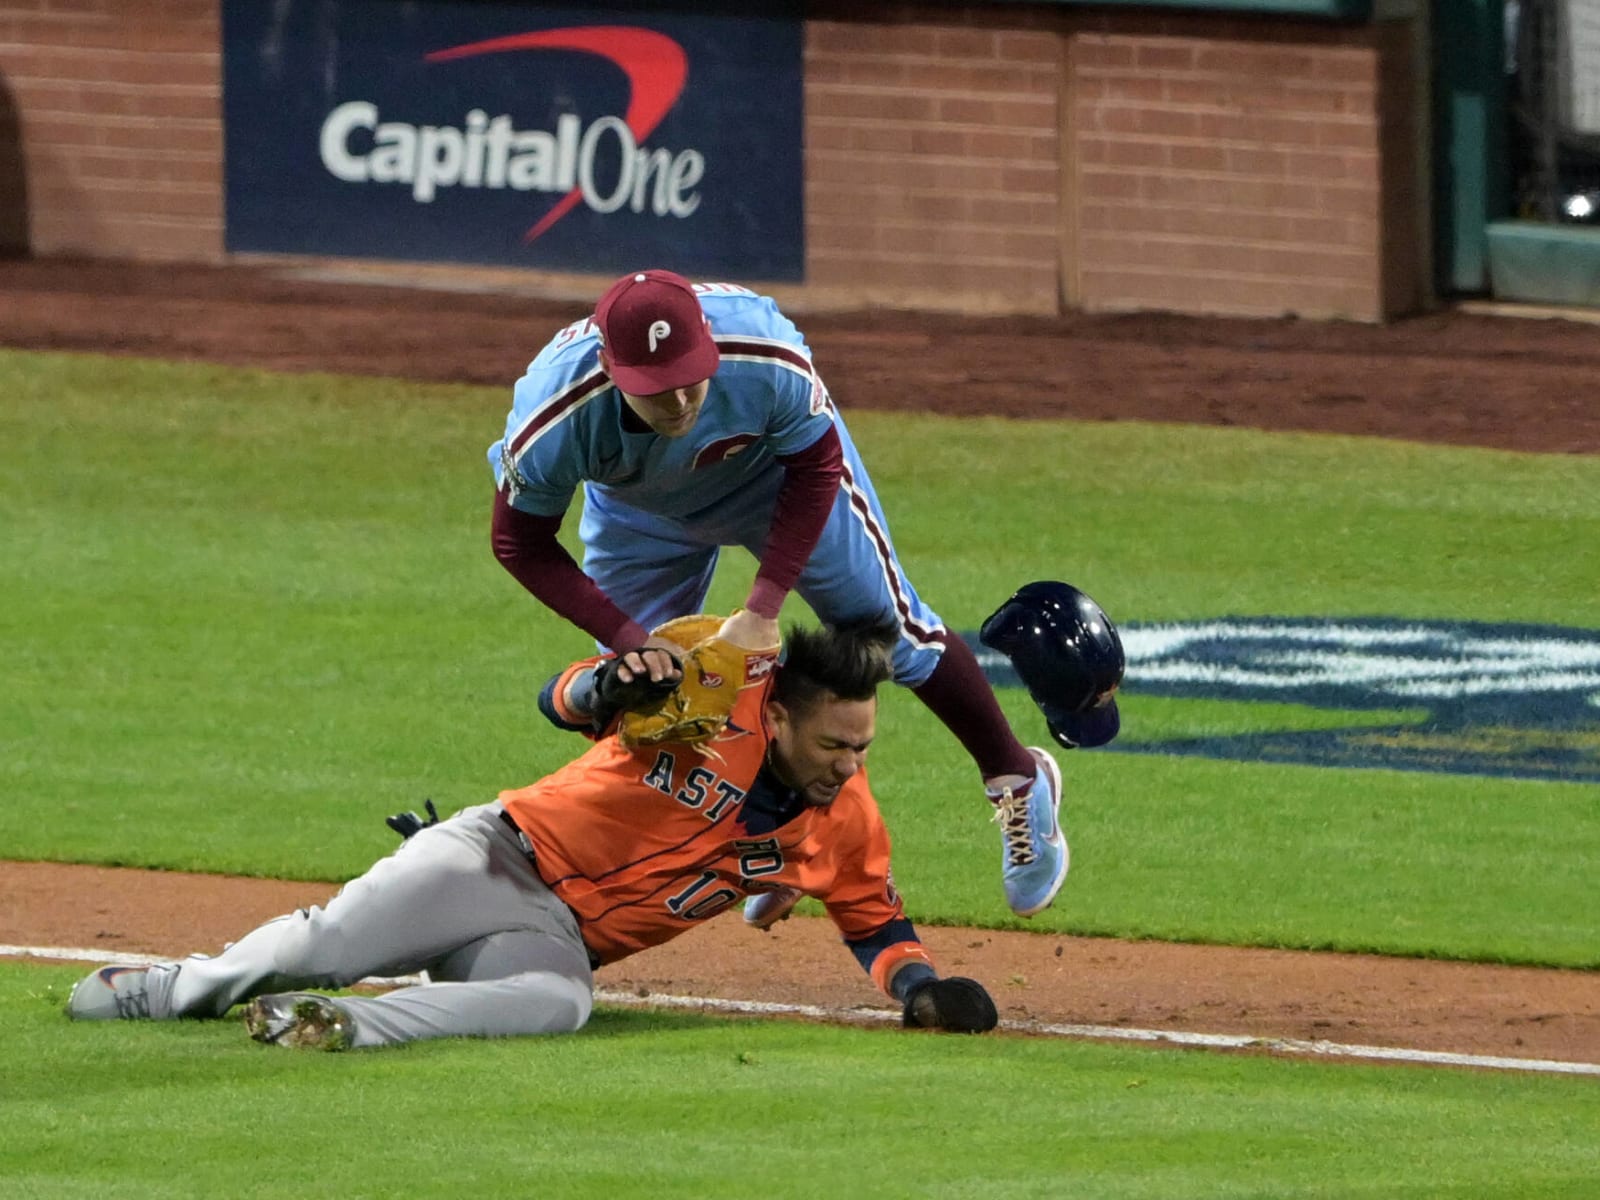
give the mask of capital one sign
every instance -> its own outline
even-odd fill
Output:
[[[798,280],[803,270],[800,25],[793,14],[746,19],[513,5],[389,4],[351,0],[271,6],[224,0],[228,242],[229,249],[406,258],[606,272],[662,264],[684,272]]]

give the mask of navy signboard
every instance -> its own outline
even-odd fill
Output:
[[[226,236],[228,250],[482,263],[501,266],[611,272],[658,265],[691,274],[798,281],[803,274],[801,21],[789,4],[762,4],[759,16],[739,16],[710,4],[693,11],[642,5],[595,9],[503,3],[389,2],[385,0],[223,0]]]

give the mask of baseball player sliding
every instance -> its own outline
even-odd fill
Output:
[[[724,636],[741,626],[736,616],[684,652],[705,627],[677,624],[660,629],[650,649],[575,663],[545,685],[540,706],[558,725],[587,732],[596,742],[583,756],[544,779],[441,821],[423,822],[410,813],[390,820],[408,840],[322,906],[302,909],[264,924],[211,958],[202,954],[150,968],[102,967],[74,986],[66,1011],[78,1019],[218,1017],[247,1000],[246,1025],[258,1042],[332,1050],[385,1045],[446,1036],[503,1036],[577,1031],[591,1014],[594,968],[671,939],[754,894],[785,887],[820,898],[862,968],[898,1003],[908,1026],[963,1032],[987,1032],[998,1018],[988,993],[973,979],[939,978],[890,879],[890,840],[867,782],[863,763],[874,738],[878,685],[890,677],[892,630],[790,630],[781,668],[773,645],[749,650]],[[375,996],[330,996],[296,989],[344,987],[364,977],[427,971],[428,982]]]
[[[798,331],[769,298],[732,284],[694,284],[666,270],[645,270],[622,277],[600,297],[595,314],[560,331],[518,380],[504,435],[488,452],[496,483],[491,537],[496,558],[534,597],[606,646],[623,652],[651,645],[649,627],[702,609],[722,546],[744,546],[760,560],[756,577],[729,633],[744,646],[776,642],[779,607],[794,589],[827,624],[882,623],[894,626],[893,677],[926,704],[963,744],[979,769],[1002,834],[1004,894],[1015,913],[1031,917],[1051,904],[1068,873],[1068,850],[1058,825],[1061,773],[1045,749],[1023,747],[1010,728],[972,651],[917,594],[898,561],[872,482]],[[582,485],[582,568],[557,541],[557,530]],[[786,914],[799,896],[788,889],[751,900],[745,919],[764,926]]]

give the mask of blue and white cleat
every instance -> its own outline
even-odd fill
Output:
[[[1069,868],[1069,847],[1058,822],[1062,783],[1059,765],[1049,753],[1035,746],[1028,749],[1039,765],[1034,780],[1020,790],[1009,788],[987,796],[996,809],[994,820],[1002,829],[1004,888],[1009,905],[1017,915],[1030,918],[1050,906],[1064,882]]]

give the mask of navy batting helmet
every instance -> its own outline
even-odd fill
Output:
[[[1080,590],[1058,581],[1035,581],[1020,588],[982,624],[980,642],[1006,656],[1043,714],[1056,741],[1066,748],[1100,746],[1112,740],[1121,726],[1114,694],[1124,675],[1125,657],[1119,633],[1100,606]]]

